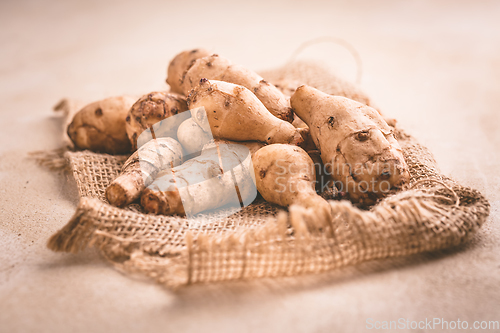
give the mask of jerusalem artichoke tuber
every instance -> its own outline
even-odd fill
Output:
[[[271,144],[260,149],[252,156],[257,189],[262,196],[266,201],[286,207],[294,204],[313,209],[317,214],[318,218],[317,222],[319,226],[326,226],[330,224],[332,220],[331,209],[327,201],[318,195],[315,190],[316,177],[315,174],[315,165],[309,156],[302,148],[290,145],[282,144]]]
[[[155,124],[165,119],[178,114],[187,110],[187,105],[185,100],[182,96],[165,92],[153,92],[143,96],[132,105],[126,117],[126,132],[129,138],[133,151],[139,147],[141,142],[137,141],[142,132],[150,128]],[[178,123],[171,124],[169,128],[172,129],[171,133],[164,133],[161,136],[167,137],[168,136],[176,138],[177,128],[185,118],[177,117],[175,119]]]
[[[300,134],[294,126],[273,116],[256,97],[253,93],[245,87],[226,82],[202,79],[197,87],[188,96],[188,105],[192,112],[193,118],[201,127],[205,126],[207,118],[213,137],[237,141],[259,141],[269,143],[287,143],[296,144],[302,141]]]
[[[131,152],[131,145],[128,139],[126,129],[126,120],[128,111],[136,99],[129,96],[119,96],[104,99],[90,104],[81,109],[74,117],[72,121],[67,128],[67,133],[77,149],[88,149],[97,152],[113,154],[123,154]]]
[[[351,200],[362,205],[371,205],[381,198],[401,187],[409,178],[408,168],[399,145],[394,136],[392,129],[375,109],[355,101],[342,97],[329,95],[311,87],[303,85],[297,89],[291,98],[291,105],[299,117],[306,122],[310,129],[311,135],[317,147],[320,151],[322,160],[340,192],[346,192]]]

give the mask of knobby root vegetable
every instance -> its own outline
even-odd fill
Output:
[[[204,78],[211,80],[223,81],[243,86],[250,90],[262,103],[268,110],[272,114],[278,118],[289,122],[293,122],[293,115],[288,98],[277,88],[273,85],[266,81],[260,76],[254,72],[239,65],[233,64],[228,60],[215,54],[213,55],[197,59],[187,70],[181,79],[183,92],[187,96],[192,89],[196,87],[201,79]]]
[[[183,157],[182,147],[177,141],[171,138],[159,138],[152,140],[145,144],[130,156],[124,164],[120,175],[114,180],[111,183],[106,190],[106,197],[110,204],[118,207],[122,207],[138,199],[145,187],[151,184],[158,173],[165,168],[170,169],[181,164]]]
[[[332,178],[339,191],[345,192],[352,201],[363,206],[374,204],[377,200],[400,188],[409,178],[408,168],[399,145],[394,136],[392,129],[375,109],[344,97],[332,96],[305,85],[298,88],[291,98],[291,104],[297,115],[307,123],[316,146],[320,150],[322,159],[328,172]]]
[[[88,149],[95,152],[114,154],[123,154],[132,152],[131,145],[126,133],[126,119],[128,111],[136,99],[129,96],[118,96],[109,98],[92,103],[84,107],[74,116],[72,121],[67,128],[67,133],[74,145],[78,149]]]
[[[194,120],[203,128],[209,126],[214,137],[237,141],[259,141],[267,143],[284,143],[297,144],[302,141],[300,134],[296,128],[288,122],[278,119],[270,113],[251,91],[242,86],[220,81],[201,79],[199,85],[192,90],[187,100]]]
[[[185,51],[177,55],[170,63],[168,67],[167,73],[167,77],[166,81],[169,85],[171,89],[171,92],[182,94],[183,90],[181,86],[182,80],[183,75],[187,70],[197,59],[210,55],[209,51],[202,49],[192,49],[194,50]]]
[[[126,117],[126,132],[129,138],[133,150],[135,150],[140,146],[141,142],[138,143],[138,139],[142,132],[150,128],[155,124],[165,119],[178,114],[187,110],[187,105],[185,99],[181,95],[164,92],[153,92],[139,98],[132,106]],[[185,118],[181,117],[175,117],[174,123],[169,125],[168,129],[171,129],[171,133],[163,133],[156,137],[171,137],[176,138],[177,129],[180,124]]]
[[[247,148],[241,145],[220,144],[215,147],[205,148],[199,156],[189,160],[177,167],[160,172],[154,182],[145,189],[141,197],[141,204],[146,211],[151,213],[169,215],[174,214],[192,216],[201,212],[228,206],[235,208],[248,205],[253,201],[256,195],[251,157]]]
[[[328,202],[317,194],[315,190],[316,179],[315,172],[315,166],[312,160],[309,156],[302,148],[284,144],[271,144],[260,149],[252,156],[257,189],[262,196],[266,201],[286,207],[294,204],[313,209],[316,213],[317,217],[317,226],[326,227],[330,225],[332,221],[332,216],[331,207]]]

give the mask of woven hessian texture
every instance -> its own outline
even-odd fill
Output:
[[[432,155],[411,136],[397,127],[395,132],[403,151],[411,173],[411,181],[408,188],[381,201],[369,210],[359,210],[346,201],[330,201],[334,212],[333,233],[312,229],[308,220],[314,219],[314,213],[296,207],[287,212],[260,199],[236,214],[223,218],[207,215],[200,217],[205,223],[195,225],[184,218],[173,216],[160,216],[144,214],[138,205],[132,205],[123,210],[107,204],[104,194],[106,187],[118,174],[125,158],[88,152],[66,152],[65,156],[74,175],[81,198],[75,214],[65,227],[50,238],[48,247],[56,251],[77,252],[91,246],[97,247],[106,259],[118,268],[131,273],[142,273],[169,287],[173,288],[194,283],[318,273],[370,260],[400,256],[452,247],[463,242],[479,229],[489,215],[489,202],[477,191],[463,186],[440,174]],[[354,86],[337,79],[323,68],[311,64],[297,63],[284,68],[263,73],[264,78],[279,85],[285,92],[300,83],[308,84],[330,94],[341,95],[367,103],[369,99]]]

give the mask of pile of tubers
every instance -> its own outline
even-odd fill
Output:
[[[199,48],[180,53],[169,63],[166,81],[170,87],[169,91],[152,92],[137,99],[126,96],[112,97],[87,105],[76,114],[66,130],[76,149],[112,154],[132,154],[123,166],[121,174],[107,187],[106,197],[110,204],[120,207],[139,201],[146,212],[165,215],[195,213],[216,208],[223,203],[221,196],[228,187],[234,186],[233,179],[251,179],[261,196],[269,202],[285,207],[297,205],[314,211],[318,219],[328,224],[334,213],[321,192],[337,193],[335,199],[348,199],[360,207],[369,207],[382,198],[400,189],[409,179],[408,168],[393,131],[378,111],[368,106],[341,96],[332,96],[306,85],[299,86],[290,97],[255,73],[220,56]],[[221,161],[221,153],[230,155],[232,168],[242,164],[239,172],[230,173]],[[242,184],[238,193],[241,203],[249,204],[253,198]]]

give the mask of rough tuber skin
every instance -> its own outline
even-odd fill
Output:
[[[166,83],[170,86],[172,93],[183,94],[183,90],[181,86],[182,82],[183,75],[196,60],[203,57],[208,56],[212,53],[204,49],[194,49],[182,52],[173,58],[168,66]]]
[[[313,209],[319,218],[318,225],[328,225],[332,222],[331,207],[327,201],[317,194],[315,190],[316,177],[315,174],[315,166],[313,161],[305,151],[300,147],[283,144],[271,144],[260,149],[252,156],[257,189],[262,196],[266,201],[286,207],[294,204]]]
[[[278,118],[289,122],[293,122],[293,115],[288,98],[277,88],[273,85],[266,81],[260,76],[254,72],[239,65],[233,64],[228,60],[215,54],[209,56],[197,59],[187,70],[183,75],[181,79],[181,87],[186,97],[192,89],[196,87],[202,78],[227,82],[243,86],[250,90],[262,103],[268,110],[272,114]]]
[[[298,88],[291,98],[291,105],[299,117],[306,122],[316,147],[320,150],[322,159],[328,172],[339,190],[346,193],[350,200],[363,206],[372,205],[379,199],[395,191],[409,180],[409,172],[400,147],[394,136],[392,129],[375,109],[344,97],[334,96],[329,95],[309,86],[303,85]]]
[[[139,98],[131,107],[125,119],[126,121],[126,132],[130,141],[131,146],[133,151],[137,149],[137,140],[141,133],[163,119],[176,115],[187,110],[187,106],[185,98],[179,95],[165,92],[153,92]],[[176,137],[176,130],[178,126],[172,126],[176,129],[173,135],[163,135],[168,136]]]
[[[106,190],[106,197],[110,204],[119,207],[125,206],[138,199],[141,193],[147,186],[151,184],[156,176],[161,170],[170,168],[181,164],[183,157],[183,153],[181,145],[175,140],[171,138],[160,138],[151,140],[130,156],[124,164],[120,175],[114,180],[111,183]]]
[[[118,96],[109,98],[92,103],[81,109],[73,118],[67,129],[67,133],[74,144],[75,148],[83,150],[86,149],[96,152],[114,154],[126,154],[132,151],[130,142],[127,136],[126,127],[126,119],[128,111],[136,99],[129,96]]]
[[[284,143],[297,144],[302,141],[301,135],[295,127],[289,123],[279,119],[272,115],[250,90],[242,86],[220,81],[201,79],[199,85],[192,90],[187,100],[189,107],[192,111],[193,119],[202,127],[206,124],[207,116],[210,128],[214,137],[237,141],[259,141],[267,143]],[[205,112],[200,108],[204,106]],[[193,112],[195,108],[198,112]]]

